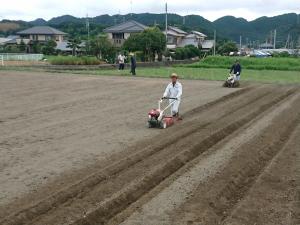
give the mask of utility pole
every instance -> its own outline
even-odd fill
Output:
[[[216,53],[216,30],[214,30],[214,45],[213,54],[215,57]]]
[[[240,52],[241,54],[242,46],[242,36],[240,34]]]
[[[273,45],[274,45],[273,40],[274,40],[273,35],[273,31],[271,29],[270,34],[270,44]]]
[[[290,33],[289,32],[287,39],[285,47],[287,50],[289,47],[290,37]]]
[[[165,27],[166,37],[166,41],[168,41],[168,33],[167,35],[168,27],[168,5],[166,1],[165,8],[165,13],[166,11],[165,20]]]
[[[273,48],[276,49],[276,41],[277,31],[275,28],[274,33],[274,37]]]
[[[86,16],[86,25],[88,38],[87,39],[87,49],[89,53],[90,47],[90,27],[88,13]]]
[[[131,17],[132,19],[133,11],[133,2],[134,1],[130,0],[131,10]]]

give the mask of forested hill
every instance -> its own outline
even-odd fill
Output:
[[[169,25],[175,25],[187,31],[192,30],[197,30],[207,34],[212,38],[214,30],[217,30],[218,36],[223,39],[228,39],[238,41],[241,34],[243,38],[243,42],[247,41],[255,41],[259,40],[261,42],[271,37],[271,31],[277,30],[278,43],[284,44],[289,34],[291,39],[297,40],[300,36],[300,15],[293,13],[272,17],[262,17],[252,21],[248,21],[242,18],[236,18],[232,16],[226,16],[212,22],[198,15],[190,15],[183,17],[176,14],[168,14]],[[62,30],[72,35],[82,36],[86,35],[86,18],[79,18],[68,15],[51,18],[49,21],[42,19],[37,19],[32,22],[3,20],[0,24],[0,34],[5,35],[14,33],[19,30],[36,25],[49,25]],[[106,27],[132,19],[149,26],[157,25],[163,28],[165,20],[165,15],[163,14],[141,13],[143,14],[112,15],[114,16],[106,15],[97,16],[89,19],[91,35],[95,35],[102,31]]]

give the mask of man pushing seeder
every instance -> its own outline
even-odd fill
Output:
[[[178,75],[174,73],[170,76],[172,82],[168,84],[166,88],[162,98],[159,100],[158,105],[158,109],[152,109],[148,114],[148,127],[151,128],[158,127],[164,129],[174,124],[177,121],[182,119],[179,116],[179,108],[181,100],[182,92],[182,87],[181,83],[178,82]],[[168,105],[163,109],[162,110],[161,106],[164,101],[168,101]],[[166,112],[169,108],[172,114],[168,116],[167,117]]]

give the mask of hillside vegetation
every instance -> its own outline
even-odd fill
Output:
[[[4,32],[16,30],[20,28],[20,24],[12,22],[1,22],[0,25],[0,32]]]
[[[206,34],[212,39],[214,30],[217,30],[217,35],[219,39],[230,39],[238,42],[240,35],[242,35],[244,44],[247,40],[250,42],[265,42],[267,38],[270,38],[270,32],[275,29],[277,30],[277,43],[278,47],[286,45],[285,44],[289,33],[295,43],[297,42],[300,37],[300,16],[295,13],[290,13],[272,17],[262,17],[252,21],[248,21],[242,18],[238,18],[230,16],[226,16],[212,22],[199,15],[188,15],[183,18],[182,16],[175,14],[169,14],[169,25],[175,25],[187,31],[193,30],[197,30]],[[91,35],[97,35],[106,27],[126,21],[131,20],[135,20],[146,25],[151,26],[157,25],[164,30],[165,18],[165,14],[141,13],[142,14],[112,15],[102,15],[91,18],[89,18]],[[65,15],[53,18],[48,21],[40,18],[30,22],[18,21],[12,21],[4,20],[7,22],[18,23],[20,27],[16,27],[15,31],[32,26],[41,25],[47,25],[52,26],[70,34],[72,36],[76,36],[85,37],[87,33],[86,26],[86,18],[79,18],[69,15]],[[8,35],[5,31],[0,31],[0,35]],[[186,24],[182,24],[184,20]]]

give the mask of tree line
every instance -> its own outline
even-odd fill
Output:
[[[126,55],[130,52],[136,53],[136,56],[139,61],[147,61],[162,60],[163,56],[179,60],[202,56],[201,46],[196,47],[192,45],[170,51],[166,49],[166,38],[165,36],[158,27],[153,27],[147,29],[140,33],[132,34],[124,43],[121,47],[115,47],[105,34],[97,35],[92,35],[89,40],[83,40],[77,36],[69,37],[66,47],[69,49],[68,53],[56,49],[57,44],[54,40],[50,40],[45,43],[42,43],[35,41],[29,46],[25,44],[23,40],[17,45],[10,45],[6,46],[0,51],[10,53],[8,52],[21,53],[27,52],[36,53],[42,53],[45,55],[58,55],[71,54],[74,56],[80,55],[95,56],[98,60],[114,63],[116,59],[116,55],[121,52]],[[217,49],[217,54],[225,55],[238,50],[234,42],[226,41],[218,42]]]

